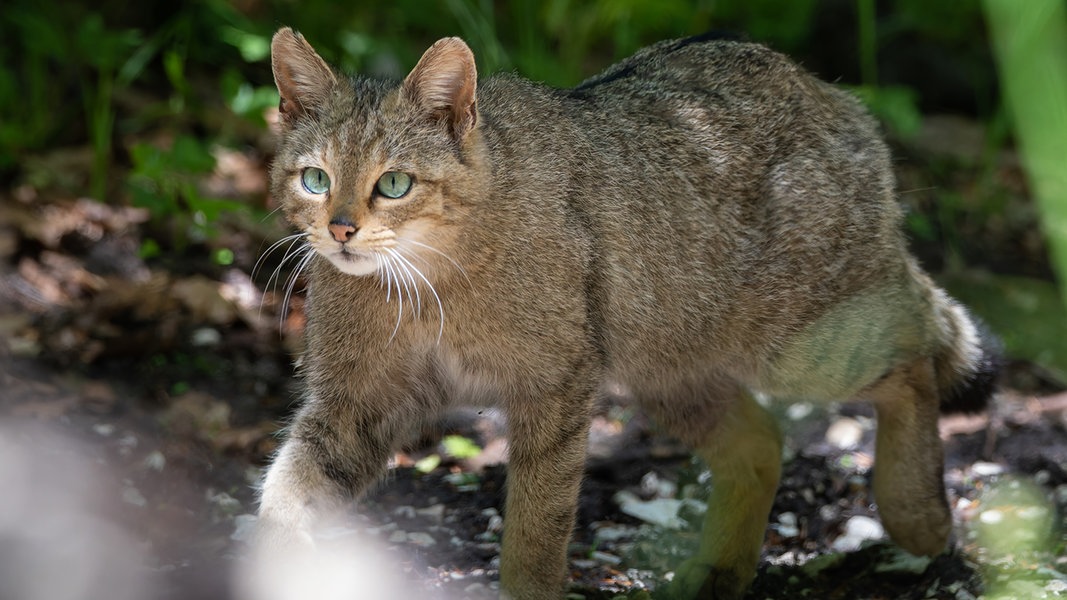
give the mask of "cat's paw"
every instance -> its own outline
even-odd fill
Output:
[[[261,516],[256,521],[249,543],[254,557],[261,559],[283,558],[287,556],[298,555],[309,555],[315,552],[316,546],[312,533],[308,528],[297,526],[281,520]]]
[[[890,538],[899,546],[915,556],[936,556],[946,549],[952,529],[952,518],[946,503],[942,500],[922,506],[901,503],[897,504],[888,503],[879,506],[879,516]],[[899,510],[898,506],[907,507],[907,510]]]
[[[676,569],[674,578],[664,591],[657,596],[657,600],[740,600],[744,595],[754,575],[751,569],[745,571],[725,569],[712,566],[692,557]]]

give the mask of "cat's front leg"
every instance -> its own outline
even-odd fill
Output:
[[[378,410],[389,403],[361,403],[350,399],[344,402],[334,399],[329,402],[312,396],[296,416],[285,441],[267,472],[262,487],[255,545],[257,551],[273,554],[314,549],[313,533],[317,525],[340,509],[345,501],[361,494],[386,472],[389,455],[402,427],[399,410]]]
[[[313,532],[318,517],[336,506],[342,494],[336,483],[327,476],[305,444],[300,439],[290,438],[281,448],[268,471],[262,484],[260,506],[254,544],[255,550],[265,556],[296,552],[308,552],[314,549]]]
[[[580,483],[584,470],[592,390],[580,389],[567,394],[534,402],[513,403],[509,408],[509,452],[503,547],[501,558],[502,597],[511,600],[558,600],[562,595],[566,577],[567,548],[573,529]]]

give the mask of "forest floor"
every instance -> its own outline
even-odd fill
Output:
[[[284,310],[287,275],[276,252],[256,274],[252,264],[285,230],[272,219],[223,219],[210,239],[195,240],[171,255],[144,257],[145,240],[163,231],[145,210],[95,202],[57,188],[22,185],[0,193],[0,480],[7,484],[0,506],[0,598],[224,599],[233,597],[233,573],[242,569],[243,540],[255,512],[254,486],[278,440],[276,434],[300,397],[291,362],[300,349],[303,313],[299,292]],[[957,528],[953,550],[932,560],[909,557],[886,541],[870,491],[874,418],[865,405],[776,404],[787,440],[786,460],[751,598],[938,599],[1067,597],[1067,398],[1061,373],[1037,357],[1009,355],[1003,390],[984,415],[945,417],[940,424],[946,450],[945,480]],[[342,571],[350,594],[318,592],[320,598],[492,598],[496,587],[506,454],[501,416],[491,411],[458,411],[395,456],[388,478],[328,533],[351,558]],[[709,477],[690,455],[623,402],[611,398],[596,413],[570,564],[574,599],[637,598],[662,587],[694,544]],[[994,187],[1011,208],[1004,215],[1031,215],[1017,161],[1009,154],[981,164],[965,150],[974,125],[950,121],[928,123],[927,138],[902,149],[898,174],[920,258],[935,272],[959,273],[959,262],[983,272],[1048,279],[1043,249],[1031,217],[968,219],[986,199],[976,179]],[[216,173],[200,184],[220,195],[264,197],[262,154],[219,151]],[[952,219],[953,255],[944,256],[943,220]],[[955,197],[954,212],[946,215],[939,197]],[[1020,332],[997,329],[1004,320],[986,319],[1006,339]],[[1063,323],[1046,323],[1055,337]],[[217,261],[219,247],[233,254]]]

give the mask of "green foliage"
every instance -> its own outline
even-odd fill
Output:
[[[1017,3],[1010,0],[985,0],[984,4],[1001,75],[1007,104],[1021,149],[1023,161],[1041,214],[1042,223],[1051,247],[1051,256],[1061,287],[1061,295],[1067,300],[1067,154],[1067,8],[1062,0],[1029,0],[1025,3]]]
[[[133,166],[127,180],[133,204],[148,209],[153,219],[159,224],[165,222],[180,244],[190,239],[204,239],[213,233],[215,224],[222,213],[245,210],[245,205],[238,202],[202,196],[198,186],[201,180],[214,169],[215,160],[208,146],[198,139],[187,135],[179,135],[169,149],[161,149],[152,144],[140,143],[130,149]]]

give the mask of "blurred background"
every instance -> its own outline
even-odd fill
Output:
[[[277,103],[269,62],[269,38],[281,25],[297,28],[329,62],[349,72],[400,79],[435,39],[458,34],[473,48],[482,76],[506,69],[552,86],[571,86],[648,43],[715,30],[735,33],[788,54],[820,77],[852,89],[879,119],[891,143],[912,246],[928,270],[1004,339],[1013,410],[945,434],[963,436],[959,498],[977,500],[984,481],[1021,473],[1035,491],[1006,501],[1025,508],[1032,497],[1054,524],[1042,520],[1038,563],[1062,575],[1065,543],[1060,529],[1066,499],[1067,319],[1061,284],[1067,280],[1067,5],[1063,0],[544,0],[396,0],[392,2],[263,0],[165,2],[5,0],[0,9],[0,416],[9,425],[0,436],[38,448],[40,426],[75,440],[58,452],[109,467],[100,511],[121,522],[158,572],[175,573],[159,597],[225,597],[224,576],[203,557],[231,556],[240,517],[254,511],[252,485],[300,391],[291,366],[302,345],[303,281],[293,275],[285,228],[266,189]],[[464,496],[473,513],[470,537],[491,532],[494,521],[480,504],[498,506],[503,475],[469,461],[499,445],[499,424],[458,426],[444,446],[432,438],[397,456],[398,475],[375,506],[446,488],[440,499],[471,491],[468,475],[485,497]],[[850,487],[849,478],[867,473],[862,457],[844,471],[826,471],[853,508],[835,522],[776,507],[811,533],[838,534],[869,499]],[[657,447],[632,414],[611,408],[598,418],[603,431],[637,435],[645,446],[635,477],[650,472]],[[812,432],[847,417],[860,425],[858,447],[840,447],[830,463],[870,442],[870,417],[843,411],[820,416]],[[588,568],[586,594],[636,593],[637,584],[600,587],[606,562]],[[493,550],[463,567],[491,580]],[[981,594],[983,578],[972,570],[957,588]],[[967,470],[976,461],[999,468],[986,476]],[[604,488],[623,487],[629,476],[611,475]],[[807,436],[795,434],[797,448],[810,450]]]

